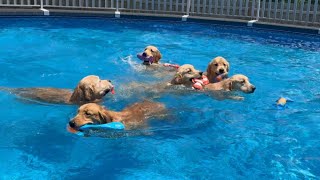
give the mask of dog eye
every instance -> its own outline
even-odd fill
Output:
[[[90,116],[92,115],[92,113],[87,111],[86,110],[85,115]]]
[[[226,64],[224,64],[222,65],[226,66]]]
[[[150,50],[151,52],[155,52],[151,49]]]
[[[107,80],[110,82],[111,84],[111,80]]]
[[[216,64],[213,65],[218,66],[217,62]]]

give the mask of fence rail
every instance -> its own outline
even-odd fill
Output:
[[[179,15],[188,15],[198,17],[236,19],[254,20],[255,19],[264,22],[269,22],[281,24],[296,24],[316,27],[320,27],[320,11],[319,0],[0,0],[0,7],[18,7],[39,8],[43,3],[43,7],[47,9],[84,9],[108,11],[113,11],[118,10],[124,13],[137,13],[141,14],[146,13],[150,14]]]
[[[1,6],[8,7],[40,7],[40,1],[42,0],[0,0],[0,8]]]

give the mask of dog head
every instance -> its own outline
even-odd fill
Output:
[[[112,118],[113,119],[110,113],[105,109],[101,106],[95,103],[87,103],[89,104],[85,104],[79,107],[77,114],[73,119],[69,121],[69,126],[74,129],[78,130],[81,126],[89,124],[104,124],[112,122]]]
[[[72,95],[70,99],[70,101],[77,103],[90,102],[101,99],[105,96],[108,92],[113,91],[114,86],[112,85],[110,80],[102,80],[97,76],[93,75],[89,75],[84,78],[79,82]]]
[[[195,69],[194,66],[193,66],[189,64],[186,64],[179,67],[176,74],[174,78],[172,79],[171,84],[178,85],[182,84],[183,85],[192,85],[192,79],[197,78],[201,78],[201,77],[203,73]]]
[[[220,56],[215,58],[208,64],[207,70],[207,74],[210,81],[211,83],[214,79],[214,78],[222,74],[228,73],[230,68],[230,66],[227,60]]]
[[[159,50],[154,46],[147,46],[142,53],[138,54],[137,56],[140,60],[144,61],[143,64],[145,65],[149,65],[153,63],[158,63],[162,57],[162,56]]]
[[[250,82],[248,78],[244,75],[238,74],[239,75],[235,75],[230,78],[225,80],[225,89],[232,91],[241,91],[245,93],[253,93],[255,91],[256,87],[252,84]]]

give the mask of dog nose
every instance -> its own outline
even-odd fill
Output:
[[[224,73],[224,69],[219,69],[219,73]]]
[[[148,55],[145,53],[145,52],[141,55],[145,57]]]
[[[203,72],[199,72],[199,73],[202,77],[203,73]]]
[[[255,86],[252,86],[252,91],[254,92],[256,88]]]
[[[74,121],[70,121],[69,124],[70,127],[74,128],[75,126],[75,122]]]

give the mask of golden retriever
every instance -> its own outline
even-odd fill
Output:
[[[175,88],[176,87],[184,87],[191,88],[193,84],[192,80],[195,79],[201,78],[203,74],[204,73],[196,69],[192,65],[188,64],[183,64],[185,65],[180,66],[176,72],[173,78],[168,82],[162,82],[154,84],[152,84],[136,83],[136,82],[128,84],[124,87],[122,88],[128,91],[132,91],[143,90],[147,92],[154,93],[161,93]],[[180,85],[182,86],[177,86]],[[182,88],[177,88],[180,89]]]
[[[157,78],[162,78],[160,79],[167,78],[168,78],[175,73],[175,72],[179,67],[180,66],[176,64],[164,63],[160,63],[160,59],[162,58],[162,55],[157,47],[150,45],[144,49],[144,51],[138,54],[137,55],[138,58],[144,62],[142,63],[145,67],[147,71],[148,75],[151,75]]]
[[[165,108],[164,104],[150,101],[145,101],[136,103],[126,108],[119,112],[109,110],[95,103],[90,103],[82,105],[78,110],[77,115],[72,119],[69,122],[68,128],[75,130],[78,130],[82,126],[88,124],[103,124],[113,122],[121,122],[125,125],[126,129],[131,129],[139,127],[144,126],[147,119],[153,116],[159,116],[165,112]]]
[[[200,71],[195,69],[194,66],[193,66],[189,64],[185,64],[185,65],[180,66],[177,71],[176,75],[174,77],[168,85],[183,85],[187,87],[191,87],[193,84],[192,80],[194,79],[201,78],[203,72]]]
[[[230,65],[228,61],[222,57],[219,56],[215,58],[208,64],[206,72],[206,74],[208,78],[210,83],[213,83],[221,81],[224,78],[222,77],[227,77],[228,73],[230,69]]]
[[[114,88],[110,80],[101,80],[98,76],[90,75],[85,77],[80,81],[76,87],[73,92],[67,89],[47,88],[2,88],[2,89],[19,96],[25,98],[29,99],[48,103],[71,104],[82,104],[90,102],[97,102],[103,98],[109,91],[113,92]]]
[[[250,82],[248,77],[244,75],[240,74],[236,74],[238,75],[233,75],[232,77],[228,78],[216,83],[211,83],[205,86],[204,89],[204,90],[209,91],[240,91],[246,93],[252,93],[255,91],[256,87],[252,84]]]
[[[142,60],[144,65],[159,64],[159,62],[162,57],[161,53],[160,52],[157,47],[150,45],[151,46],[147,46],[142,53],[140,53],[136,56],[141,60]]]
[[[154,94],[157,96],[161,93],[182,93],[182,94],[195,92],[193,93],[209,93],[209,95],[216,99],[221,100],[228,99],[239,100],[243,100],[244,98],[240,96],[237,96],[229,92],[234,92],[238,91],[249,94],[250,93],[254,93],[254,92],[256,88],[253,84],[250,83],[249,78],[244,75],[240,74],[238,74],[228,78],[216,83],[210,83],[204,86],[202,90],[194,90],[188,87],[189,88],[169,88],[171,87],[175,87],[171,85],[169,86],[162,83],[152,85],[142,84],[136,84],[134,88],[130,87],[133,89],[144,89],[144,91],[149,93]],[[186,78],[186,82],[190,82],[187,80]]]

